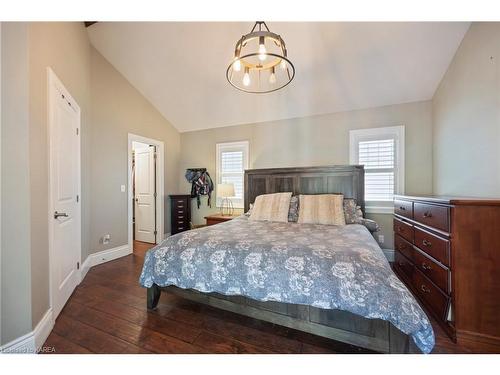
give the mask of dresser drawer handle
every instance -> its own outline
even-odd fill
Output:
[[[421,265],[424,270],[432,270],[432,267],[426,263],[424,262],[422,262],[422,265]]]
[[[407,210],[406,209],[405,207],[401,206],[399,206],[399,209],[403,211]]]
[[[421,288],[422,292],[426,293],[430,293],[431,291],[430,289],[423,284],[422,283],[420,290]]]
[[[399,226],[398,225],[397,230],[398,232],[402,232],[403,230],[403,228]]]
[[[183,224],[185,222],[181,221],[178,221],[178,224]]]
[[[422,241],[422,244],[427,247],[431,247],[432,243],[429,241],[425,239]]]
[[[185,228],[183,227],[178,227],[178,229],[177,227],[178,231],[182,230]]]
[[[432,213],[430,212],[424,212],[423,215],[424,218],[430,218],[432,217]]]
[[[177,200],[178,203],[184,203],[184,200]]]
[[[402,267],[405,265],[402,261],[399,261],[398,264],[401,268]]]
[[[185,218],[183,217],[185,216],[179,216],[176,218],[181,219]]]
[[[185,212],[181,210],[178,211],[179,214],[183,214]]]

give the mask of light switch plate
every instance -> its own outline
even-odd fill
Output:
[[[125,192],[126,190],[126,186],[125,185],[121,185],[121,192]]]

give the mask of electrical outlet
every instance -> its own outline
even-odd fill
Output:
[[[109,244],[110,240],[111,239],[110,234],[107,234],[103,236],[102,239],[102,243],[105,244]]]
[[[385,240],[384,235],[380,234],[378,236],[378,240],[379,244],[383,244]]]

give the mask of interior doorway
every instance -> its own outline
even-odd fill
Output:
[[[134,251],[138,248],[148,248],[158,243],[163,239],[164,195],[164,170],[163,166],[164,154],[163,142],[132,134],[128,134],[128,166],[129,171],[128,188],[128,225],[129,245]]]
[[[133,175],[132,182],[132,188],[134,200],[133,207],[133,240],[148,243],[156,243],[157,230],[156,229],[156,200],[157,196],[156,187],[156,146],[140,142],[133,141],[132,146],[132,171]]]

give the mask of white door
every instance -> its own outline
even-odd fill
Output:
[[[80,179],[80,138],[79,134],[80,120],[80,110],[77,104],[67,92],[54,74],[49,70],[49,121],[50,143],[50,207],[49,218],[50,238],[51,296],[54,319],[58,315],[80,280],[79,265],[81,254]]]
[[[155,231],[156,223],[156,215],[155,211],[156,205],[155,199],[156,195],[155,166],[155,146],[150,146],[146,148],[140,148],[135,150],[135,172],[134,176],[135,212],[135,240],[151,243],[156,243],[156,235]]]

